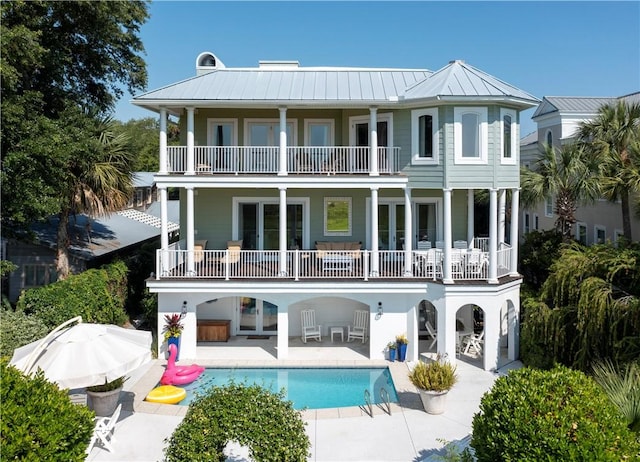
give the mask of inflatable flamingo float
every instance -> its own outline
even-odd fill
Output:
[[[196,364],[193,364],[189,366],[175,366],[175,359],[177,355],[177,349],[175,345],[171,344],[169,347],[169,357],[166,369],[159,382],[163,385],[185,385],[193,382],[203,373],[205,368]]]

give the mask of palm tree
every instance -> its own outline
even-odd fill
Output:
[[[572,237],[572,228],[576,220],[575,215],[578,205],[594,202],[600,196],[600,192],[596,174],[597,170],[597,163],[592,160],[578,144],[572,143],[558,149],[547,145],[535,162],[533,169],[521,168],[521,202],[525,208],[533,207],[544,201],[549,197],[554,197],[554,212],[558,217],[556,221],[556,231],[562,234],[564,242],[569,242]]]
[[[128,147],[128,140],[125,134],[114,134],[114,122],[111,117],[99,117],[89,111],[83,114],[73,113],[66,122],[74,122],[73,126],[67,125],[66,129],[70,139],[70,144],[76,150],[69,156],[67,174],[62,185],[61,198],[57,236],[57,261],[56,268],[59,279],[65,279],[69,274],[69,258],[68,251],[69,243],[68,230],[69,216],[86,213],[91,219],[104,216],[125,207],[129,200],[132,190],[132,154]]]
[[[591,121],[581,123],[578,133],[578,139],[592,154],[600,159],[601,165],[601,178],[604,197],[613,202],[620,200],[622,209],[623,232],[626,240],[630,242],[632,238],[631,219],[631,205],[630,196],[634,193],[640,193],[640,150],[637,145],[640,141],[640,104],[636,103],[632,104],[620,100],[615,104],[604,105],[599,109],[597,117]]]

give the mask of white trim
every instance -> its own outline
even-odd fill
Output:
[[[232,196],[232,235],[231,240],[239,240],[239,205],[243,203],[256,203],[260,205],[267,204],[279,204],[279,197],[256,197]],[[303,215],[302,248],[309,248],[310,236],[310,197],[291,197],[287,196],[287,205],[299,204],[303,204]],[[257,226],[261,231],[264,226],[260,209]],[[255,246],[259,247],[263,246],[257,242]]]
[[[394,147],[393,136],[393,113],[389,112],[385,113],[376,113],[376,123],[387,121],[387,147]],[[349,140],[350,146],[355,146],[355,124],[366,123],[369,127],[370,123],[370,114],[354,116],[349,117]],[[379,136],[378,139],[378,147],[382,147],[379,142]],[[370,126],[369,131],[370,133]]]
[[[588,228],[587,223],[583,222],[576,222],[575,227],[575,240],[582,243],[583,245],[587,245],[589,244],[588,233]],[[580,241],[580,230],[584,228],[585,234],[585,241],[583,242]]]
[[[549,217],[550,218],[554,216],[553,209],[553,197],[549,196],[544,198],[544,211],[545,217]],[[552,207],[551,208],[551,212],[549,214],[548,210],[548,206]]]
[[[518,150],[519,146],[518,137],[518,130],[517,115],[516,111],[510,109],[500,108],[500,154],[501,164],[506,165],[516,165],[518,162]],[[507,158],[505,157],[504,148],[504,116],[510,116],[512,121],[511,126],[511,157]]]
[[[324,199],[323,220],[324,226],[323,228],[324,236],[352,236],[352,220],[353,210],[352,197],[326,197],[325,195]],[[348,202],[348,216],[347,231],[328,231],[328,218],[327,214],[329,202]]]
[[[438,115],[438,108],[430,108],[426,109],[411,110],[411,156],[412,164],[419,165],[439,165],[439,135],[440,131]],[[419,137],[419,118],[424,115],[428,115],[432,117],[432,149],[433,155],[431,158],[427,157],[421,157],[419,151],[419,146],[420,142]]]
[[[223,125],[232,124],[232,138],[230,146],[238,146],[238,119],[234,118],[207,118],[207,141],[206,139],[207,146],[213,146],[213,126],[218,124]]]
[[[593,238],[594,245],[595,244],[602,244],[606,243],[606,227],[601,225],[594,225]],[[598,234],[599,231],[602,231],[604,234],[604,238],[603,236],[602,242],[599,241]]]
[[[313,146],[310,142],[310,125],[329,125],[329,138],[327,146],[335,146],[335,119],[304,119],[304,140],[305,146]]]
[[[454,163],[463,165],[468,164],[488,164],[488,111],[486,107],[454,107]],[[479,136],[478,145],[479,150],[478,157],[469,157],[463,156],[462,147],[462,116],[469,113],[477,115],[479,120],[478,135]]]
[[[246,118],[244,121],[244,146],[250,146],[250,133],[249,126],[252,124],[258,124],[273,125],[275,128],[273,136],[272,145],[270,146],[279,147],[280,122],[280,118]],[[298,119],[287,119],[286,123],[292,125],[290,136],[287,132],[287,146],[297,146]]]

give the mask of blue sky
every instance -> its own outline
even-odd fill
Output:
[[[303,66],[393,67],[437,70],[453,59],[462,59],[474,66],[540,98],[544,96],[619,96],[640,90],[640,1],[611,2],[571,1],[507,2],[359,1],[353,2],[331,1],[320,2],[298,1],[275,2],[219,1],[154,1],[150,6],[150,17],[141,30],[149,79],[147,89],[151,90],[194,76],[196,56],[203,51],[213,52],[227,67],[256,67],[259,60],[297,60]],[[130,102],[132,95],[126,93],[116,106],[115,118],[126,121],[132,118],[157,117],[154,113],[133,106]],[[530,120],[533,110],[523,112],[522,135],[535,130],[535,124]]]

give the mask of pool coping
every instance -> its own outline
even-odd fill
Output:
[[[405,408],[412,409],[418,409],[422,408],[418,391],[408,378],[409,363],[403,362],[392,362],[384,360],[363,360],[341,361],[319,360],[278,361],[270,362],[267,366],[264,361],[241,360],[237,361],[221,360],[198,361],[197,363],[205,367],[238,368],[249,367],[290,367],[340,367],[344,368],[355,367],[388,367],[390,371],[398,397],[398,403],[390,403],[389,409],[391,413],[403,412]],[[155,360],[146,373],[130,388],[130,392],[125,394],[122,400],[125,407],[135,412],[160,415],[185,416],[188,410],[188,406],[146,402],[144,399],[151,390],[156,387],[165,369],[166,360]],[[303,420],[330,419],[367,416],[371,417],[388,413],[385,405],[374,404],[371,408],[372,415],[365,406],[357,406],[336,408],[305,410],[301,411]]]

